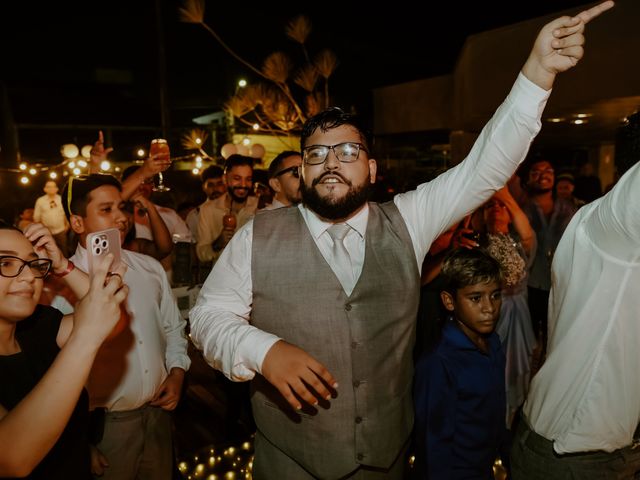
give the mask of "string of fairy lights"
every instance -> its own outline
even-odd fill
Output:
[[[37,176],[45,174],[47,179],[56,180],[70,176],[78,176],[88,173],[90,165],[90,144],[80,150],[77,146],[70,144],[62,147],[61,151],[63,160],[56,164],[20,162],[16,168],[6,167],[0,168],[0,172],[18,174],[18,183],[27,187]],[[189,168],[193,175],[199,175],[202,169],[206,167],[206,163],[216,162],[213,158],[200,147],[197,151],[183,155],[170,157],[173,163],[181,162],[189,164],[180,166]],[[108,160],[103,160],[99,166],[99,172],[104,173],[117,173],[130,164],[141,164],[148,153],[145,149],[140,148],[136,152],[137,158],[128,162],[116,164]]]

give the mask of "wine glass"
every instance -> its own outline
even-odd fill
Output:
[[[156,138],[151,141],[149,153],[152,158],[155,158],[163,161],[170,162],[170,150],[166,139]],[[158,183],[154,186],[153,191],[158,192],[167,192],[171,189],[163,184],[163,176],[162,172],[158,172]]]

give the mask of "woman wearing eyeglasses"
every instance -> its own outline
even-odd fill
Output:
[[[110,257],[100,264],[90,286],[87,277],[62,255],[49,231],[40,224],[32,224],[23,232],[2,222],[0,229],[0,477],[27,476],[32,479],[91,479],[88,437],[88,399],[83,387],[98,349],[120,319],[120,304],[126,297],[128,290],[122,283],[124,268],[109,276]],[[38,304],[43,286],[43,279],[51,271],[65,279],[81,300],[77,305],[74,316],[64,316],[53,308]]]

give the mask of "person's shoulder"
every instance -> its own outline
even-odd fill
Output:
[[[122,257],[124,262],[131,268],[141,267],[145,270],[163,274],[165,274],[164,269],[159,261],[149,255],[129,250],[122,250]]]
[[[34,333],[38,334],[47,332],[51,335],[57,335],[63,315],[58,309],[47,305],[38,304],[31,315],[17,324],[16,331],[21,333],[22,335]]]
[[[200,213],[204,212],[216,210],[226,211],[226,195],[223,195],[213,200],[207,201],[200,205]]]

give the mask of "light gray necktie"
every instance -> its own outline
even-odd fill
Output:
[[[333,257],[332,268],[339,280],[345,292],[350,293],[354,286],[352,265],[350,256],[343,243],[344,239],[351,229],[350,225],[344,224],[335,224],[330,227],[327,230],[333,241],[332,253]]]

